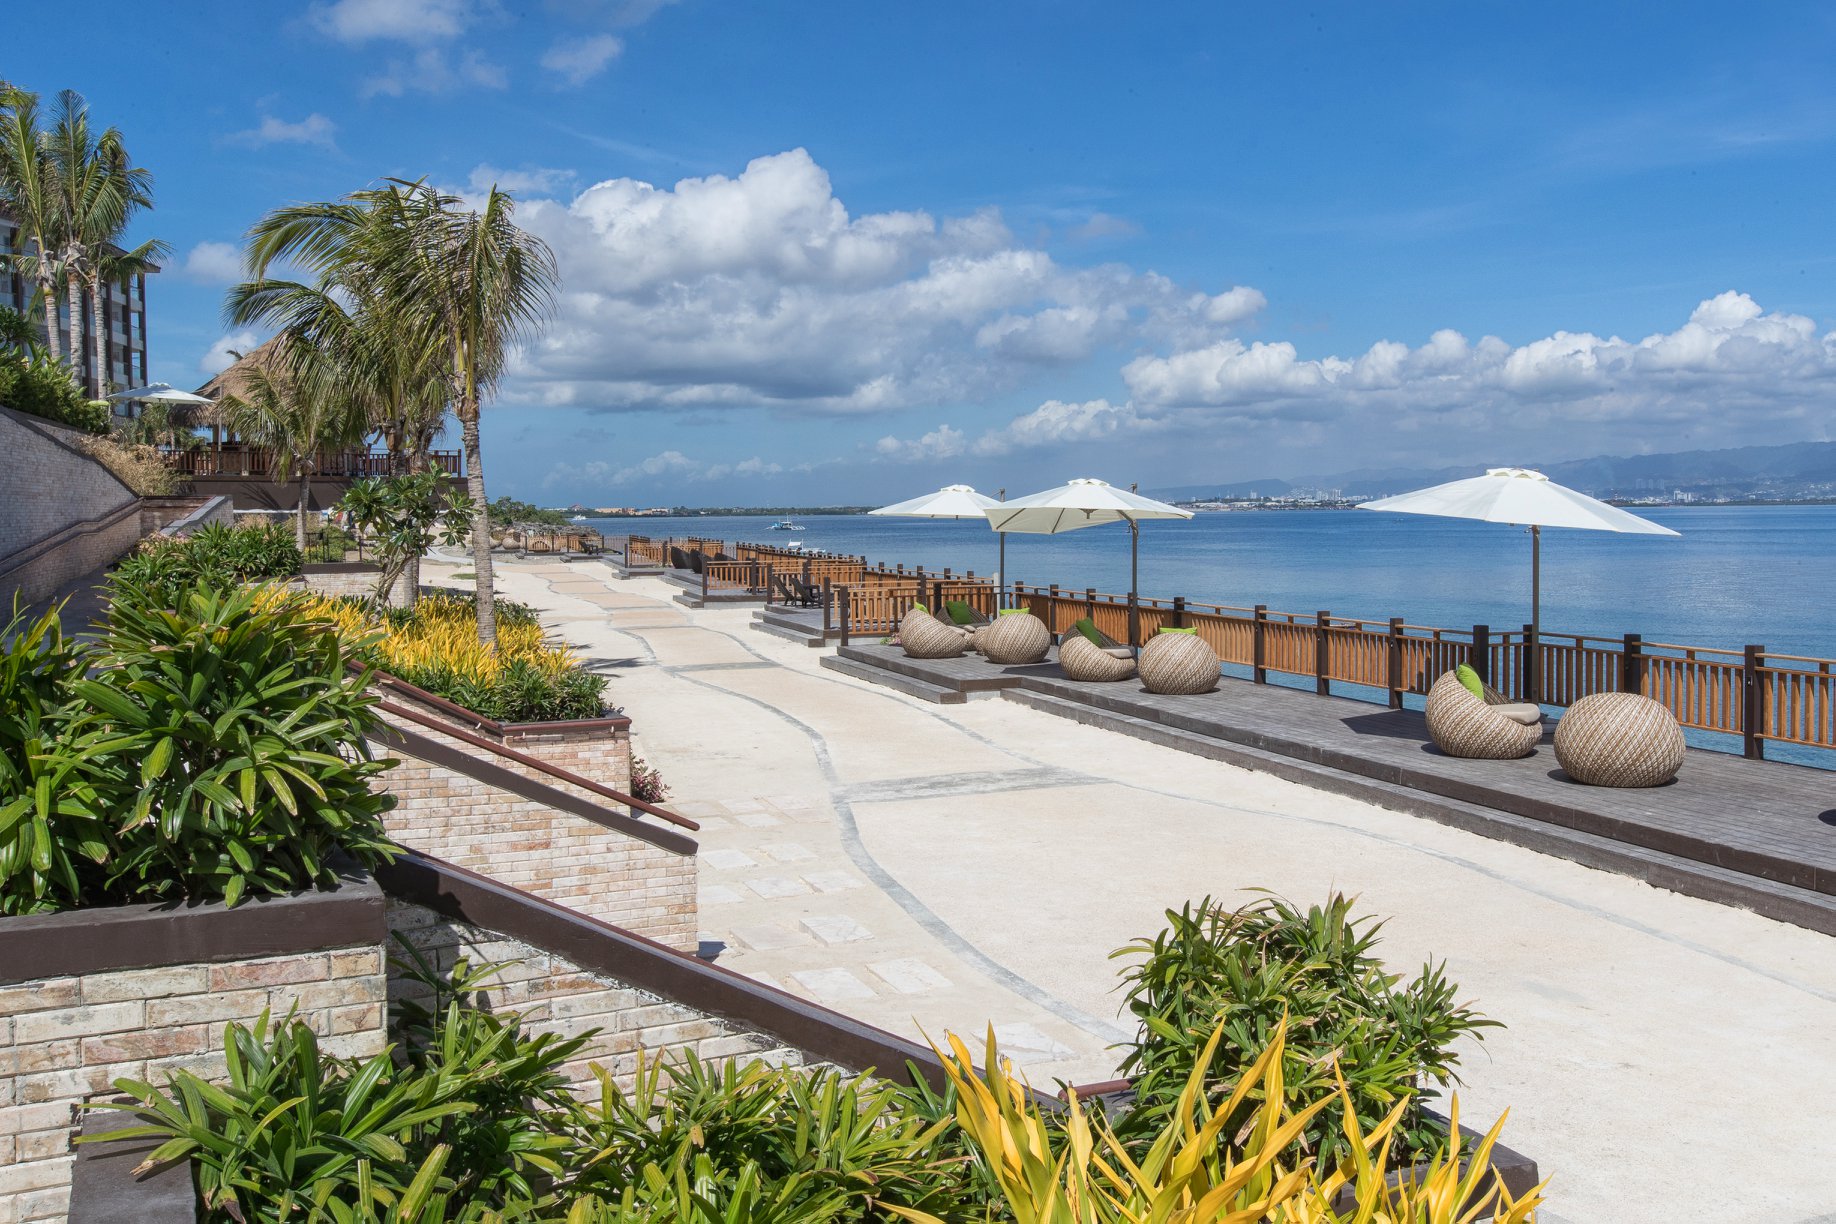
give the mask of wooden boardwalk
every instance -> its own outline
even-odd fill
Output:
[[[1531,757],[1511,761],[1476,761],[1445,756],[1431,745],[1421,713],[1222,676],[1218,691],[1194,697],[1148,694],[1137,681],[1107,684],[1068,681],[1054,663],[1002,668],[974,656],[948,660],[909,660],[896,646],[850,645],[838,651],[838,664],[857,676],[879,671],[892,683],[931,685],[941,694],[997,693],[1053,713],[1275,772],[1599,866],[1836,934],[1836,773],[1692,748],[1676,781],[1647,791],[1588,787],[1573,782],[1559,768],[1548,738]]]

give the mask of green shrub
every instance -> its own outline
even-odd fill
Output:
[[[310,563],[340,563],[344,561],[347,553],[359,547],[357,537],[335,524],[327,523],[315,534],[309,534],[303,560]]]
[[[186,537],[152,536],[143,541],[136,552],[118,563],[113,576],[118,584],[136,588],[169,607],[199,585],[222,591],[246,583],[291,577],[299,573],[303,558],[290,528],[282,523],[259,522],[233,527],[216,523],[207,524]]]
[[[28,356],[16,351],[0,352],[0,405],[93,434],[107,434],[112,423],[112,411],[106,402],[88,400],[73,381],[67,368],[42,356]]]
[[[374,699],[350,670],[337,632],[254,590],[195,588],[168,607],[166,598],[118,578],[111,581],[107,632],[93,661],[94,677],[71,682],[71,696],[87,707],[73,726],[109,737],[91,751],[119,789],[113,816],[120,829],[106,865],[108,894],[143,899],[222,899],[232,905],[246,893],[279,894],[335,883],[333,860],[340,852],[367,866],[391,856],[380,818],[394,800],[371,785],[393,762],[370,759],[365,733],[374,725]]]
[[[1447,1137],[1421,1113],[1415,1095],[1428,1085],[1456,1082],[1457,1040],[1497,1025],[1455,1001],[1457,987],[1432,963],[1406,985],[1372,954],[1382,923],[1351,917],[1352,900],[1338,894],[1305,911],[1274,897],[1230,911],[1208,898],[1167,913],[1168,929],[1112,954],[1139,959],[1124,973],[1130,1009],[1142,1027],[1120,1070],[1136,1082],[1136,1106],[1117,1126],[1124,1138],[1150,1133],[1170,1116],[1210,1033],[1223,1030],[1206,1082],[1221,1099],[1265,1049],[1285,1017],[1289,1027],[1283,1069],[1286,1096],[1297,1107],[1333,1093],[1336,1073],[1345,1077],[1360,1125],[1368,1133],[1404,1098],[1410,1101],[1397,1132],[1399,1145],[1411,1156],[1432,1153]],[[1298,1141],[1302,1150],[1328,1163],[1345,1153],[1342,1112],[1336,1104],[1321,1112]]]

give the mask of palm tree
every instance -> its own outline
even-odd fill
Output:
[[[356,398],[327,393],[323,379],[295,374],[300,370],[312,370],[322,359],[294,333],[283,333],[272,360],[253,364],[243,373],[241,390],[224,398],[221,407],[226,419],[243,438],[274,453],[277,480],[297,475],[299,483],[295,538],[303,551],[306,546],[311,484],[322,451],[351,445],[368,433],[368,423]]]
[[[59,240],[59,258],[68,301],[68,356],[73,366],[79,364],[83,289],[88,288],[92,295],[91,311],[93,376],[89,389],[91,396],[101,396],[107,373],[99,291],[103,278],[105,257],[138,209],[151,206],[151,172],[131,165],[121,132],[112,126],[97,134],[90,125],[87,104],[79,93],[67,89],[59,94],[56,113],[47,139],[52,175],[51,185],[57,208],[56,230]],[[153,242],[126,254],[141,264],[149,260],[165,247]]]
[[[21,250],[8,257],[7,262],[33,281],[37,291],[34,299],[46,318],[46,348],[53,361],[60,360],[54,294],[58,273],[54,252],[58,207],[46,134],[39,124],[38,95],[8,85],[0,90],[0,196],[19,228]]]
[[[103,285],[117,285],[126,291],[134,277],[156,269],[156,261],[167,256],[171,248],[160,240],[149,240],[128,251],[110,244],[94,251],[83,271],[88,290],[91,316],[92,361],[97,384],[92,394],[97,399],[108,392],[110,382],[103,314]]]
[[[341,326],[323,304],[309,302],[312,293],[347,299],[373,318],[378,347],[365,364],[379,389],[378,408],[386,435],[424,451],[436,431],[430,374],[444,385],[438,401],[451,404],[460,421],[473,517],[473,545],[480,640],[495,641],[495,617],[488,513],[479,430],[480,406],[500,377],[511,348],[549,310],[558,278],[553,255],[545,243],[513,225],[514,200],[493,187],[479,212],[421,182],[392,180],[386,187],[356,193],[341,201],[297,206],[272,213],[251,231],[245,259],[252,281],[231,292],[231,317],[280,319],[293,309],[309,314],[327,334]],[[267,268],[284,256],[318,277],[312,287],[264,281]]]
[[[398,296],[430,311],[449,351],[445,371],[455,414],[459,419],[473,514],[472,543],[477,592],[478,633],[482,642],[494,642],[496,630],[489,514],[482,462],[479,418],[483,399],[494,389],[512,348],[550,311],[559,277],[553,254],[545,242],[513,224],[514,200],[493,186],[480,209],[471,211],[460,198],[439,192],[425,184],[396,181],[388,205],[401,220],[385,232],[391,240],[381,267],[386,278],[398,284]]]

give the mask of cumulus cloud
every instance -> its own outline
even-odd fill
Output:
[[[391,58],[383,72],[366,80],[360,91],[363,97],[386,96],[399,97],[411,92],[443,94],[468,86],[502,90],[508,87],[508,74],[478,49],[467,49],[453,55],[443,48],[426,47],[416,51],[410,59]]]
[[[198,243],[187,252],[178,270],[185,279],[208,284],[229,284],[242,279],[241,253],[232,243],[205,241]]]
[[[902,440],[890,435],[880,438],[875,444],[875,454],[885,459],[908,462],[952,458],[962,455],[967,449],[966,434],[947,424],[942,424],[936,429],[914,440]]]
[[[621,39],[608,33],[582,38],[562,39],[551,46],[540,59],[541,67],[557,77],[566,85],[579,86],[601,73],[609,63],[622,53],[624,45]]]
[[[821,166],[799,149],[754,160],[737,176],[714,175],[663,186],[625,177],[595,184],[568,202],[533,201],[518,215],[555,248],[566,278],[559,316],[542,341],[519,356],[512,395],[536,402],[604,408],[763,407],[806,413],[870,413],[949,402],[973,402],[1045,371],[1081,363],[1106,345],[1209,338],[1262,299],[1254,290],[1232,290],[1229,310],[1162,277],[1116,265],[1065,267],[1044,250],[1018,241],[994,209],[941,218],[916,210],[851,215]]]
[[[1048,401],[1035,410],[1015,418],[1005,427],[985,433],[974,444],[974,453],[980,456],[998,456],[1021,450],[1108,439],[1118,434],[1156,427],[1162,423],[1141,415],[1132,403],[1113,404],[1109,400],[1100,398],[1082,402]]]
[[[309,11],[309,20],[321,32],[340,41],[355,45],[381,40],[423,44],[449,40],[461,34],[476,19],[477,9],[472,0],[336,0],[313,5]]]
[[[323,114],[315,112],[296,122],[290,122],[266,115],[255,128],[233,133],[224,138],[227,142],[253,148],[286,143],[314,145],[328,149],[335,148],[334,134],[336,125]]]
[[[676,449],[668,449],[627,466],[601,460],[578,464],[557,464],[544,479],[545,487],[621,486],[663,479],[674,482],[710,483],[740,477],[774,476],[785,471],[780,464],[755,456],[736,462],[711,463],[691,457]]]
[[[238,354],[245,354],[257,346],[262,340],[257,333],[246,329],[223,335],[213,343],[198,363],[199,371],[206,376],[214,376],[234,363]]]
[[[578,177],[574,171],[564,169],[528,166],[518,169],[502,169],[486,164],[480,164],[469,173],[468,184],[473,192],[483,194],[495,186],[504,191],[519,195],[539,195],[550,196],[570,190]]]

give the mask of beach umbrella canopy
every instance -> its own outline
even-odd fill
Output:
[[[1485,475],[1446,483],[1409,493],[1362,503],[1359,509],[1464,518],[1530,527],[1532,538],[1532,638],[1540,635],[1540,534],[1542,527],[1551,527],[1675,537],[1680,533],[1561,485],[1531,468],[1504,467],[1488,469]],[[1531,699],[1540,698],[1540,670],[1532,653]]]
[[[1137,627],[1139,522],[1152,519],[1191,519],[1194,512],[1111,486],[1100,479],[1080,478],[1048,490],[1007,501],[986,511],[991,527],[1000,532],[1053,534],[1116,522],[1129,523],[1131,542],[1130,634],[1132,646],[1138,638]]]
[[[112,402],[156,402],[196,406],[208,405],[215,402],[205,397],[177,389],[166,383],[153,383],[145,386],[112,393],[104,398]]]
[[[982,495],[966,484],[952,484],[934,492],[888,506],[869,511],[869,515],[914,517],[938,519],[984,519],[987,510],[1002,504],[999,500]],[[997,607],[1001,602],[1005,578],[1005,532],[1000,535],[997,583]]]

